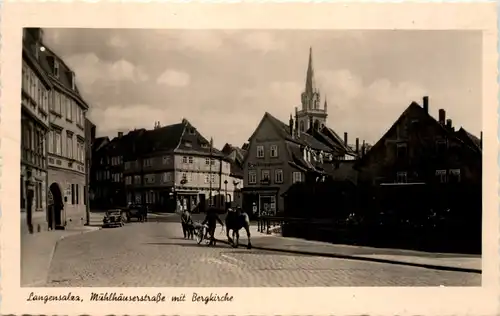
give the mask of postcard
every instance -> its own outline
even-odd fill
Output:
[[[266,3],[211,4],[191,3],[8,3],[2,9],[1,81],[2,127],[2,239],[2,312],[9,314],[245,314],[495,314],[498,302],[497,119],[497,13],[494,3]]]

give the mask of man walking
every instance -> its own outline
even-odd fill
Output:
[[[202,224],[203,225],[207,224],[208,228],[208,233],[210,236],[210,241],[209,246],[214,245],[214,247],[216,243],[215,236],[216,225],[218,221],[220,223],[222,227],[224,227],[224,223],[222,221],[219,217],[216,210],[213,208],[209,208],[206,215],[205,219]]]

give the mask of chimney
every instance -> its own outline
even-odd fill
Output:
[[[348,143],[348,133],[346,132],[344,132],[344,143],[347,147]]]
[[[423,99],[423,108],[427,114],[428,112],[429,114],[429,98],[428,96],[424,96]]]
[[[366,147],[365,140],[363,140],[362,150],[361,155],[364,156],[365,154]]]
[[[121,138],[123,136],[123,132],[118,132],[118,138]]]
[[[452,120],[451,119],[447,119],[446,122],[446,127],[451,130],[453,128],[452,124]]]
[[[292,137],[293,137],[293,126],[294,122],[292,116],[292,114],[290,114],[289,125],[289,132]]]
[[[356,146],[355,144],[356,148],[356,153],[359,154],[359,138],[356,138]]]
[[[439,123],[444,126],[445,125],[446,117],[446,113],[444,109],[439,109]]]
[[[298,109],[299,108],[295,107],[295,125],[293,131],[294,129],[294,136],[297,137],[298,137],[299,133],[299,129],[298,114]]]

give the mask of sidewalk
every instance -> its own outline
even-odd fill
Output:
[[[333,244],[324,242],[312,241],[302,239],[277,236],[258,232],[257,227],[252,225],[251,227],[252,245],[255,249],[267,250],[309,255],[357,260],[406,265],[443,270],[457,271],[475,273],[481,273],[482,263],[480,256],[462,254],[436,253],[399,249],[392,249]],[[240,230],[240,241],[245,244],[247,238],[245,233]]]
[[[66,230],[47,231],[34,234],[25,234],[21,235],[21,287],[29,287],[44,286],[46,282],[47,276],[55,249],[58,242],[66,237],[95,231],[101,228],[82,226],[84,227],[73,228]]]

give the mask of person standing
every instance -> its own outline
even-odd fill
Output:
[[[188,238],[192,236],[190,236],[189,225],[193,224],[192,223],[192,220],[191,215],[187,209],[185,209],[182,213],[181,218],[181,222],[184,238]]]
[[[203,225],[207,224],[208,228],[208,233],[210,237],[210,241],[209,246],[214,245],[215,247],[216,242],[215,237],[215,233],[217,222],[219,222],[223,228],[224,224],[218,215],[216,210],[213,208],[208,208],[206,216],[202,224]]]

